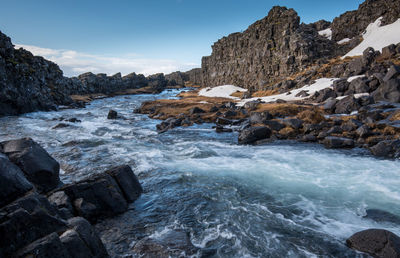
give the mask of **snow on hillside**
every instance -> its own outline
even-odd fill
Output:
[[[222,86],[212,87],[208,87],[200,90],[199,93],[200,96],[211,97],[219,97],[235,99],[239,99],[239,98],[231,96],[230,95],[238,91],[242,92],[246,92],[248,90],[243,88],[232,85],[224,85]]]
[[[363,40],[358,46],[353,49],[343,57],[354,56],[362,55],[363,51],[369,47],[371,47],[377,50],[382,51],[382,47],[383,48],[391,44],[396,44],[400,42],[400,19],[393,23],[385,26],[381,26],[382,16],[373,23],[368,26],[365,32],[362,36],[363,36]]]
[[[329,28],[324,30],[318,31],[319,35],[320,35],[329,39],[330,41],[332,38],[332,30]]]
[[[259,99],[265,102],[273,102],[279,99],[281,99],[287,101],[301,100],[307,98],[311,96],[316,92],[323,89],[327,88],[332,87],[333,83],[338,78],[320,78],[322,79],[317,79],[314,84],[304,86],[304,87],[290,91],[290,94],[285,93],[274,95],[263,97],[258,97],[247,99],[240,101],[238,105],[241,106],[250,101],[254,101]],[[306,97],[296,97],[297,94],[301,92],[301,91],[305,91],[305,92],[310,95]]]

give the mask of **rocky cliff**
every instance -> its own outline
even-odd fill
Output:
[[[132,73],[122,77],[120,73],[110,76],[102,74],[85,73],[77,77],[69,78],[63,76],[63,72],[58,65],[41,57],[32,55],[30,52],[23,49],[15,49],[10,38],[0,32],[0,116],[11,115],[16,115],[29,112],[41,110],[47,111],[56,109],[60,105],[75,105],[69,95],[99,93],[108,94],[127,89],[134,89],[149,86],[156,92],[162,91],[167,86],[168,82],[162,73],[145,77],[144,75]]]
[[[274,7],[264,19],[258,21],[250,26],[247,30],[242,33],[234,33],[217,41],[212,47],[212,55],[202,59],[202,68],[203,82],[204,86],[212,86],[226,84],[232,84],[254,89],[261,89],[270,84],[281,80],[303,69],[319,60],[332,57],[335,53],[335,47],[333,42],[324,37],[319,35],[315,26],[300,24],[300,18],[294,10],[283,7]]]
[[[215,86],[227,84],[232,84],[251,89],[263,90],[276,83],[281,82],[310,66],[321,64],[334,57],[341,56],[360,42],[362,33],[370,23],[374,22],[378,17],[383,17],[382,24],[391,24],[400,17],[400,2],[396,0],[368,0],[359,6],[358,10],[347,12],[334,20],[333,22],[321,21],[311,24],[300,24],[300,19],[294,10],[283,7],[273,7],[268,16],[254,23],[242,33],[234,33],[217,41],[212,47],[212,55],[202,58],[202,78],[203,86]],[[328,29],[332,30],[332,39],[328,36],[321,36],[318,32]],[[345,38],[352,39],[348,44],[340,44],[336,42]]]

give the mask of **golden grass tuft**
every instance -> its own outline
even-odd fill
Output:
[[[317,108],[313,107],[315,108],[305,110],[301,112],[297,115],[298,118],[304,121],[309,123],[316,124],[321,122],[325,120],[323,113],[321,110],[322,109]]]
[[[260,103],[255,111],[256,112],[262,112],[266,111],[273,115],[274,116],[278,115],[283,116],[294,116],[308,108],[307,106],[303,105],[288,103]]]
[[[396,111],[390,119],[392,121],[400,120],[400,111]]]
[[[261,91],[257,91],[251,94],[253,95],[250,96],[255,97],[264,97],[278,94],[279,92],[275,89],[273,90],[267,90]]]
[[[245,93],[246,92],[237,91],[233,93],[229,96],[240,98],[242,98]]]

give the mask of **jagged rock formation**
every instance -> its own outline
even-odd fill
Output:
[[[195,68],[186,72],[181,72],[179,71],[171,73],[172,74],[165,75],[166,80],[168,81],[168,85],[171,86],[179,85],[180,86],[185,86],[185,84],[200,85],[202,84],[202,75],[201,68]]]
[[[15,115],[40,110],[55,110],[60,105],[75,105],[69,95],[99,93],[108,94],[128,89],[134,89],[149,86],[154,89],[154,92],[160,92],[166,87],[167,81],[162,73],[150,76],[146,78],[144,75],[132,73],[123,77],[118,73],[112,76],[108,76],[104,74],[85,73],[76,77],[70,78],[64,77],[62,72],[58,65],[39,56],[33,56],[30,52],[23,49],[15,49],[10,38],[0,32],[0,116],[11,115]]]
[[[242,33],[234,33],[221,39],[212,46],[212,55],[202,59],[202,66],[203,82],[204,86],[212,86],[226,84],[232,84],[254,89],[262,89],[266,86],[284,79],[293,74],[322,59],[332,57],[335,53],[335,44],[331,41],[324,37],[319,35],[315,25],[308,25],[300,24],[300,18],[294,10],[283,7],[274,7],[264,19],[258,21],[250,26],[247,30]]]
[[[58,175],[59,165],[48,153],[30,138],[1,142],[0,145],[0,234],[6,237],[0,237],[0,257],[109,257],[106,249],[92,226],[88,221],[95,222],[98,218],[110,217],[126,211],[128,204],[136,200],[142,192],[142,187],[129,166],[119,166],[89,179],[59,188],[60,179]]]
[[[380,17],[383,17],[382,21],[383,25],[390,24],[394,22],[400,18],[400,1],[396,0],[367,0],[359,6],[358,10],[346,12],[339,17],[335,18],[332,23],[332,38],[335,42],[346,38],[350,39],[361,35],[368,25],[372,23]]]

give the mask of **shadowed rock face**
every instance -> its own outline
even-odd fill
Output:
[[[326,38],[318,35],[317,27],[321,29],[325,25],[308,25],[300,24],[300,18],[294,10],[283,7],[275,7],[269,12],[268,16],[251,25],[247,30],[242,33],[234,33],[221,39],[212,46],[212,52],[211,56],[203,57],[202,64],[203,82],[204,86],[211,86],[227,84],[241,85],[247,88],[260,89],[272,83],[282,80],[319,60],[333,56],[335,53],[334,43]]]
[[[360,5],[358,10],[346,12],[339,17],[335,18],[332,24],[332,38],[335,42],[345,38],[352,38],[360,35],[366,28],[370,23],[372,23],[380,17],[384,17],[382,21],[383,25],[390,24],[396,21],[400,16],[400,1],[396,0],[367,0]]]

